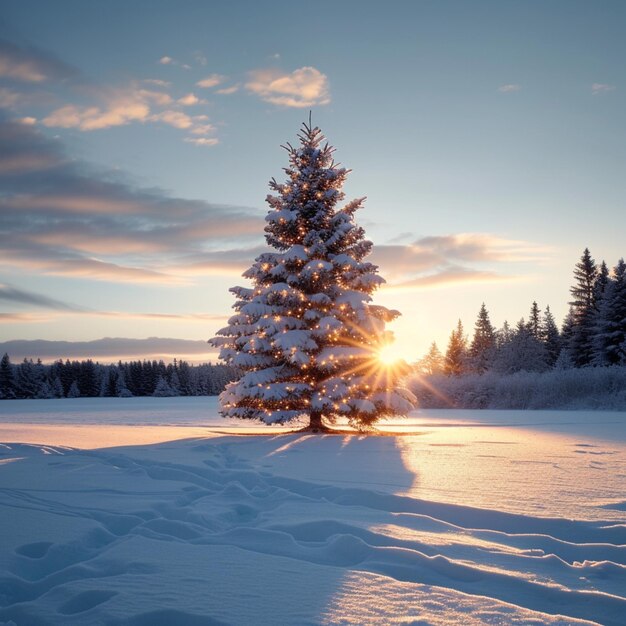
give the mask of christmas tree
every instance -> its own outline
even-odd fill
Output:
[[[220,348],[220,358],[241,371],[241,378],[229,384],[220,397],[222,416],[262,420],[266,423],[283,423],[308,415],[311,430],[326,430],[324,422],[335,423],[338,418],[346,418],[352,426],[366,429],[382,417],[404,415],[414,407],[415,398],[400,382],[409,369],[404,362],[389,364],[380,358],[380,351],[392,341],[392,335],[384,325],[397,317],[400,312],[372,304],[371,294],[385,281],[379,275],[377,266],[365,260],[374,245],[364,238],[364,230],[355,223],[354,216],[365,200],[360,198],[341,206],[344,196],[341,190],[349,171],[333,161],[334,148],[328,145],[319,128],[313,128],[309,120],[299,135],[300,147],[284,146],[290,156],[286,182],[269,181],[272,194],[266,198],[270,208],[265,229],[267,243],[273,250],[261,254],[243,275],[252,281],[252,288],[234,287],[236,313],[209,343]]]

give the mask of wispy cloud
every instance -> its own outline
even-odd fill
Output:
[[[192,275],[176,268],[184,265],[188,256],[260,239],[263,228],[263,213],[252,209],[224,206],[177,198],[155,189],[145,190],[132,185],[109,172],[97,172],[83,163],[65,158],[58,141],[48,139],[35,127],[0,119],[0,181],[3,191],[0,201],[0,264],[7,268],[35,271],[40,273],[118,282],[177,284],[188,282]],[[220,268],[219,258],[214,258],[215,267]],[[196,137],[211,142],[211,137]]]
[[[218,144],[219,140],[215,138],[211,138],[199,137],[195,138],[191,137],[187,137],[183,141],[199,146],[214,146]]]
[[[299,108],[329,104],[330,98],[328,80],[325,74],[313,67],[302,67],[290,73],[284,73],[274,69],[268,69],[256,70],[250,73],[250,80],[246,84],[246,88],[266,102],[281,106]]]
[[[200,80],[196,84],[197,86],[203,88],[211,88],[216,86],[220,84],[224,81],[226,77],[216,73],[214,73]]]
[[[241,85],[237,84],[232,86],[216,90],[215,94],[226,95],[230,95],[235,93],[239,90],[240,86]]]
[[[519,84],[509,83],[511,84],[505,84],[498,87],[497,91],[503,93],[512,93],[521,91],[522,87],[520,84]]]
[[[38,307],[60,311],[76,311],[81,310],[80,308],[66,303],[50,297],[17,288],[10,285],[0,283],[0,301],[10,304],[26,305],[30,305]]]
[[[8,41],[0,39],[0,77],[6,78],[25,83],[41,83],[51,80],[63,80],[75,77],[79,74],[76,69],[57,59],[52,55],[33,46],[22,47]]]
[[[591,86],[591,91],[593,95],[597,95],[610,92],[615,90],[616,86],[612,84],[600,83],[593,83]]]
[[[526,242],[503,238],[487,234],[467,233],[450,235],[424,237],[406,245],[379,245],[373,248],[372,260],[380,266],[382,275],[388,280],[391,288],[423,288],[463,282],[482,282],[513,278],[510,274],[502,272],[501,265],[511,263],[535,263],[545,261],[548,252],[545,248]]]

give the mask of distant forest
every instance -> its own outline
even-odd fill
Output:
[[[610,272],[605,261],[598,266],[586,248],[574,269],[574,282],[570,289],[571,298],[569,311],[559,329],[548,305],[542,312],[536,302],[532,303],[527,318],[522,318],[512,327],[506,321],[501,329],[494,329],[484,302],[479,310],[471,341],[465,333],[460,319],[450,336],[445,354],[433,343],[427,354],[415,364],[417,375],[410,383],[422,406],[454,406],[466,408],[525,408],[534,402],[537,408],[562,405],[570,398],[572,406],[580,399],[585,406],[603,404],[614,408],[626,406],[626,263],[621,258]],[[533,400],[531,391],[540,389],[540,397]],[[515,399],[508,393],[515,388]]]
[[[41,361],[25,360],[17,365],[12,363],[6,353],[0,361],[0,399],[99,397],[167,396],[198,396],[217,395],[224,389],[225,385],[236,377],[234,368],[219,364],[190,365],[184,361],[176,361],[167,365],[162,361],[135,361],[113,365],[103,365],[91,360],[77,361],[61,360],[46,366]]]

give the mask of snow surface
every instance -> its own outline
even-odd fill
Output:
[[[0,622],[20,624],[442,624],[626,624],[626,413],[523,411],[431,411],[414,413],[408,422],[411,433],[390,437],[289,435],[265,426],[266,436],[241,436],[245,430],[218,418],[212,398],[121,399],[4,401],[0,403],[0,438],[22,441],[0,445]],[[107,430],[128,441],[151,435],[161,443],[107,448]],[[83,449],[62,446],[75,440],[79,432]]]

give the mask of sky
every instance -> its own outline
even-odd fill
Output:
[[[280,179],[288,159],[280,144],[293,141],[309,113],[337,150],[336,159],[352,171],[345,188],[348,197],[368,196],[357,218],[374,244],[372,258],[387,281],[374,300],[403,312],[391,326],[407,359],[418,359],[435,339],[442,350],[459,317],[470,335],[482,301],[496,326],[525,317],[533,300],[550,307],[559,321],[565,316],[574,266],[585,247],[611,267],[626,253],[626,3],[619,1],[456,1],[228,2],[144,0],[108,2],[3,0],[0,10],[0,349],[15,358],[92,357],[105,363],[121,358],[185,358],[194,362],[216,359],[206,342],[231,314],[230,286],[246,284],[241,275],[264,248],[263,228],[269,179]]]

